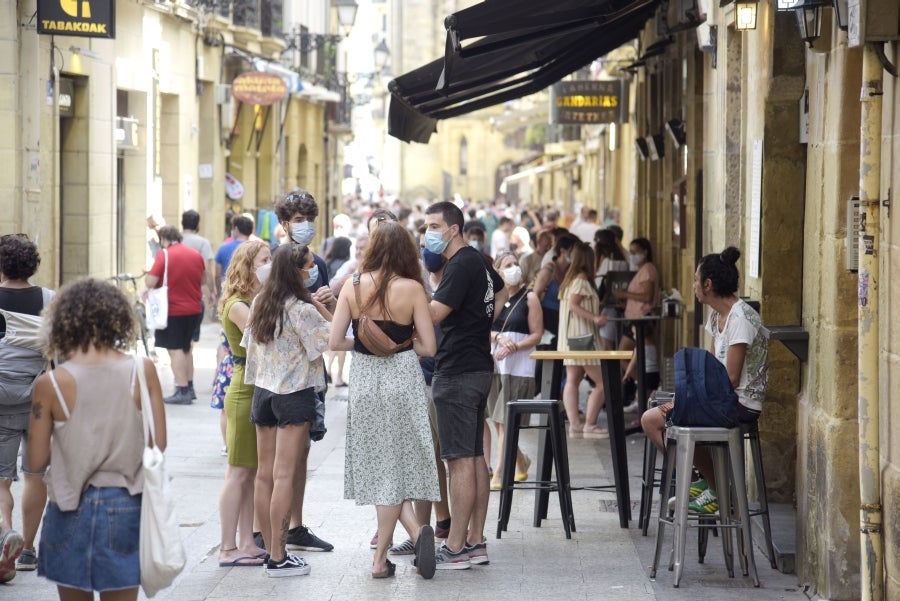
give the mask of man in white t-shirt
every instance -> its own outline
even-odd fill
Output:
[[[592,244],[596,231],[601,228],[598,222],[598,212],[590,208],[585,219],[579,220],[577,224],[573,224],[570,231],[585,243]]]

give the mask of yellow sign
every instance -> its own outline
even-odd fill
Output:
[[[115,38],[115,0],[38,0],[38,34],[65,35],[88,37]]]
[[[620,80],[590,80],[588,81],[571,81],[559,82],[551,86],[551,123],[566,124],[593,124],[622,122],[627,120],[627,104],[624,100],[625,88]]]

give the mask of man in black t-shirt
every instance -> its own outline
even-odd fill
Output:
[[[505,303],[507,295],[500,277],[481,253],[466,244],[462,236],[463,216],[458,207],[447,201],[428,206],[425,216],[425,247],[432,252],[442,254],[446,260],[442,279],[430,304],[432,320],[441,327],[443,338],[438,348],[432,390],[438,421],[438,431],[442,458],[448,462],[451,476],[450,493],[451,526],[449,535],[436,554],[436,569],[467,569],[470,565],[488,563],[484,532],[489,495],[489,478],[482,445],[484,413],[494,367],[489,341],[491,325],[495,317],[495,306]]]

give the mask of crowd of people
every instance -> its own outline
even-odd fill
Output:
[[[4,236],[0,244],[0,319],[43,318],[47,339],[9,351],[11,337],[0,338],[0,579],[9,580],[17,569],[35,569],[58,585],[61,599],[75,591],[127,591],[117,598],[135,599],[139,580],[136,538],[140,511],[142,431],[134,369],[145,369],[156,420],[157,447],[166,448],[165,405],[188,405],[195,400],[192,347],[207,307],[214,307],[223,329],[211,407],[219,409],[227,462],[219,505],[221,529],[219,567],[262,566],[269,577],[308,575],[312,568],[296,551],[330,551],[334,548],[303,525],[303,507],[309,447],[325,435],[324,402],[328,384],[344,385],[343,361],[350,351],[344,497],[374,507],[377,520],[371,578],[390,578],[396,571],[390,556],[413,555],[418,574],[430,579],[438,569],[465,569],[490,562],[484,532],[490,490],[500,488],[506,401],[534,397],[539,384],[531,351],[540,346],[557,350],[634,349],[634,333],[624,320],[645,317],[658,307],[660,279],[647,238],[634,238],[625,252],[617,223],[599,224],[596,211],[586,210],[567,230],[556,211],[466,210],[449,201],[398,211],[380,209],[360,215],[338,215],[321,256],[311,249],[320,208],[310,193],[296,190],[275,202],[276,230],[270,243],[256,236],[252,216],[234,215],[229,236],[214,255],[210,243],[198,235],[199,214],[185,211],[181,230],[172,226],[157,227],[158,249],[146,279],[147,289],[168,286],[168,326],[155,332],[156,346],[168,349],[176,390],[164,399],[153,362],[137,364],[126,356],[137,331],[131,304],[114,285],[88,278],[67,285],[57,295],[28,283],[40,264],[36,246],[23,235]],[[695,278],[695,296],[715,310],[708,325],[716,352],[741,392],[742,420],[758,418],[765,382],[758,315],[737,298],[736,248],[702,259]],[[597,420],[606,400],[597,360],[566,359],[563,399],[570,439],[609,437]],[[24,439],[23,536],[13,529],[10,483],[17,478],[16,451]],[[96,517],[124,511],[130,526],[123,542],[97,530]],[[642,420],[649,436],[661,445],[665,408],[648,411]],[[709,483],[698,510],[715,502],[714,474],[702,456],[696,462]],[[658,361],[650,340],[646,385],[658,386]],[[516,448],[516,480],[527,480],[531,459]],[[587,377],[592,387],[582,413],[579,387]],[[100,414],[116,417],[93,431],[87,421]],[[409,538],[395,545],[392,539],[399,521]],[[62,560],[58,551],[75,543],[79,550]],[[43,512],[44,527],[38,551],[33,546]],[[87,437],[107,443],[82,452]],[[18,381],[6,382],[17,369],[25,374]],[[633,362],[626,371],[626,379],[637,377]]]

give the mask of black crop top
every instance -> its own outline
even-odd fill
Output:
[[[399,344],[407,341],[412,337],[414,329],[414,324],[399,324],[393,321],[385,320],[371,320],[376,324],[381,327],[384,331],[394,343]],[[358,335],[358,319],[352,319],[352,328],[354,336],[354,351],[364,354],[373,355],[362,343]],[[401,352],[413,350],[413,346],[411,345]]]

